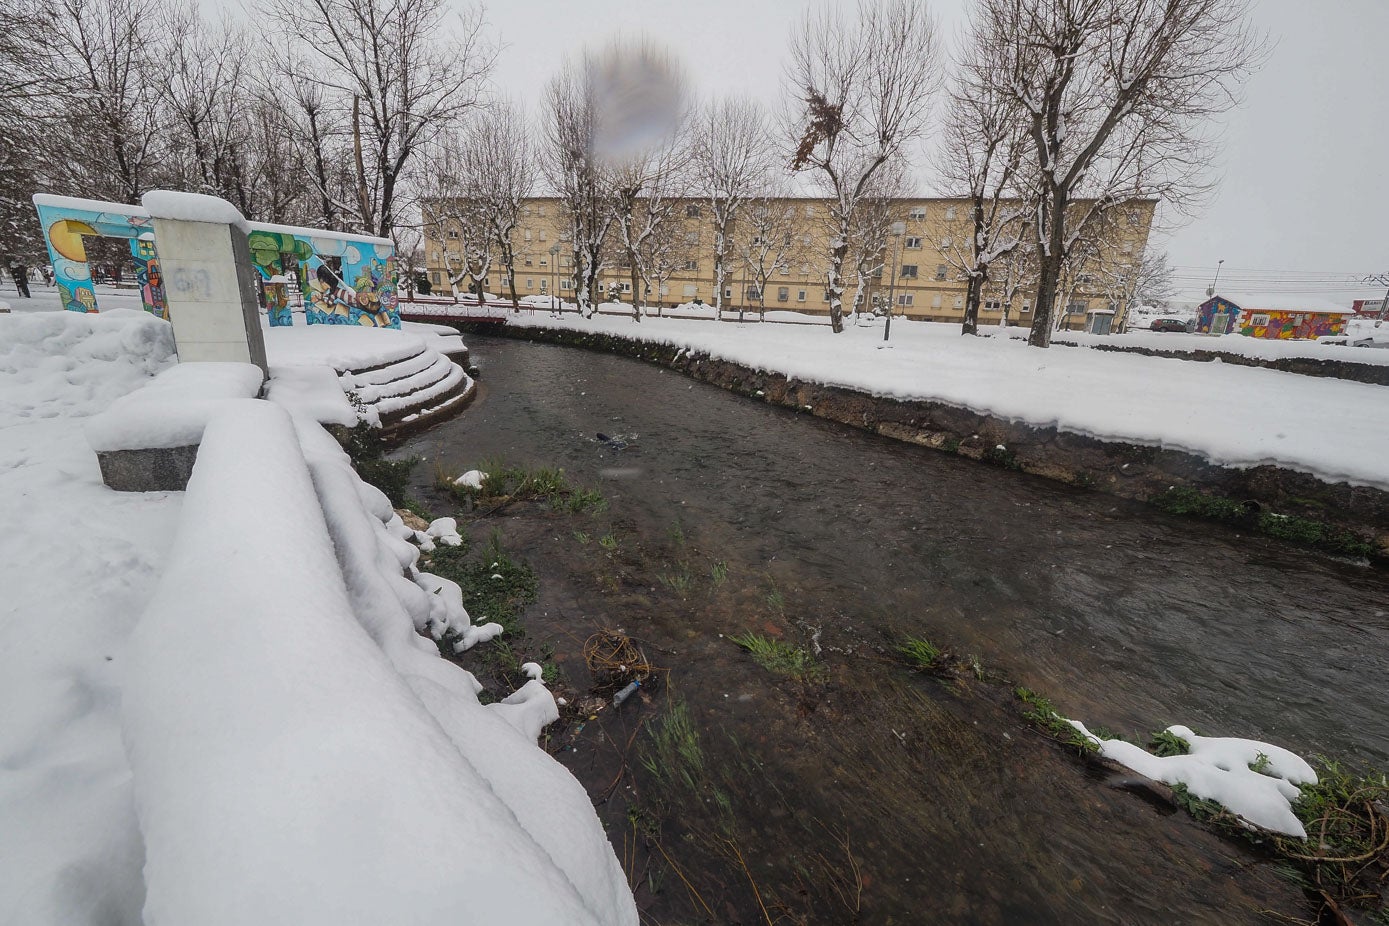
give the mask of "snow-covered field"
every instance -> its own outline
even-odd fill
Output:
[[[816,383],[853,388],[888,397],[938,401],[998,417],[1095,437],[1188,451],[1218,464],[1240,468],[1272,463],[1330,480],[1389,489],[1389,392],[1384,387],[1248,367],[1065,348],[1035,349],[1014,338],[961,338],[958,326],[894,320],[889,343],[884,344],[882,324],[848,328],[839,336],[822,326],[720,324],[707,321],[648,318],[639,323],[618,316],[524,315],[509,317],[508,324],[608,333],[705,352],[714,357]],[[1358,354],[1378,355],[1377,350],[1344,348]]]
[[[359,481],[339,447],[314,420],[265,400],[235,399],[209,421],[188,493],[116,493],[104,487],[83,427],[87,420],[174,363],[171,327],[139,311],[109,310],[98,315],[52,312],[0,315],[0,657],[0,921],[44,926],[154,922],[211,924],[496,923],[636,924],[627,884],[585,793],[572,776],[535,745],[535,735],[556,713],[552,696],[537,679],[495,705],[481,705],[472,675],[440,659],[434,644],[419,634],[453,630],[463,646],[486,641],[492,630],[471,626],[456,586],[415,569],[416,539],[380,493]],[[439,524],[428,542],[447,542],[451,525]]]

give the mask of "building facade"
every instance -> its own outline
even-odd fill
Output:
[[[843,267],[844,308],[893,306],[894,313],[915,319],[957,323],[963,319],[967,277],[963,271],[972,227],[967,199],[913,198],[894,201],[880,227],[888,229],[878,254],[861,263],[852,249]],[[755,221],[744,217],[733,230],[722,304],[730,311],[788,310],[812,314],[829,313],[829,294],[826,288],[829,246],[833,232],[828,201],[818,198],[775,199]],[[1066,327],[1081,328],[1089,311],[1103,309],[1122,312],[1132,298],[1133,281],[1149,235],[1156,202],[1145,200],[1125,205],[1087,242],[1084,255],[1063,287]],[[671,228],[666,229],[657,271],[644,286],[646,305],[672,307],[691,302],[716,303],[714,228],[707,200],[691,198],[680,203]],[[575,299],[574,258],[563,201],[539,196],[526,202],[512,238],[518,296],[553,295]],[[1006,309],[1011,323],[1029,325],[1036,282],[1028,267],[1002,259],[993,266],[981,307],[980,324],[997,324]],[[430,222],[426,204],[425,267],[437,292],[448,292],[450,275],[462,265],[458,232],[445,222]],[[599,300],[633,301],[631,270],[615,241],[599,276]],[[505,274],[496,263],[484,285],[489,292],[505,294]],[[1020,226],[1009,233],[1025,236],[1032,233]]]

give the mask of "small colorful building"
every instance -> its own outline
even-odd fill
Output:
[[[1219,335],[1237,333],[1250,337],[1269,339],[1310,339],[1344,334],[1346,319],[1354,314],[1352,309],[1312,297],[1274,296],[1215,295],[1199,306],[1195,331],[1199,333]]]

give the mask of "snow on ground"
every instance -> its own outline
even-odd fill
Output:
[[[299,325],[273,328],[263,325],[268,365],[272,368],[286,366],[331,366],[338,370],[388,364],[409,358],[426,349],[425,340],[416,334],[388,329],[356,327],[341,325]]]
[[[1183,785],[1196,797],[1215,801],[1248,822],[1268,830],[1305,839],[1307,831],[1290,807],[1300,794],[1299,784],[1315,784],[1319,777],[1301,757],[1279,746],[1242,738],[1198,736],[1185,726],[1170,726],[1167,731],[1188,744],[1190,754],[1159,757],[1126,740],[1097,738],[1080,721],[1066,720],[1099,749],[1099,754],[1152,779],[1171,785]]]
[[[1389,489],[1389,394],[1381,386],[1217,363],[1195,363],[1139,355],[1058,348],[1039,350],[1013,339],[960,337],[958,326],[895,320],[886,345],[881,325],[848,328],[837,336],[822,326],[748,325],[652,318],[635,323],[630,318],[522,315],[507,319],[515,327],[549,327],[615,334],[687,349],[805,381],[852,388],[894,398],[938,401],[998,417],[1095,437],[1187,451],[1216,463],[1237,468],[1275,464],[1324,478]]]
[[[126,668],[127,640],[162,570],[182,501],[182,493],[120,494],[106,489],[81,427],[86,418],[172,363],[173,341],[167,324],[140,312],[87,315],[57,311],[40,315],[0,315],[0,531],[0,700],[5,709],[0,735],[0,907],[5,922],[54,926],[141,923],[143,845],[135,819],[130,774],[119,731],[120,680]]]
[[[105,488],[82,428],[87,419],[172,364],[170,326],[137,311],[0,315],[0,633],[0,860],[0,907],[6,922],[31,924],[250,923],[637,923],[636,911],[621,870],[582,787],[533,738],[556,708],[544,685],[534,680],[496,705],[481,705],[472,675],[443,661],[422,631],[464,647],[491,638],[496,625],[472,626],[456,586],[416,570],[417,548],[382,494],[358,480],[341,448],[302,408],[239,399],[210,422],[189,493],[116,493]],[[431,534],[448,543],[449,524],[437,523]]]
[[[1211,351],[1264,360],[1274,360],[1286,358],[1309,358],[1375,365],[1389,365],[1389,350],[1303,340],[1261,339],[1235,334],[1216,336],[1192,333],[1162,332],[1134,328],[1123,334],[1104,336],[1071,331],[1057,333],[1053,341],[1089,346],[1133,347],[1178,352]],[[1350,334],[1350,338],[1371,337],[1373,331],[1361,334],[1361,327],[1355,327]],[[1389,342],[1389,328],[1382,329],[1385,340]]]

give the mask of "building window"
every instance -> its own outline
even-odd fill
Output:
[[[547,211],[546,206],[540,204],[537,208],[538,215],[542,217],[546,217]]]
[[[918,279],[918,265],[905,265],[905,264],[900,267],[900,276],[904,279]]]
[[[938,293],[933,296],[932,303],[932,308],[940,308],[942,305],[942,296]]]
[[[797,302],[805,302],[807,297],[807,291],[803,289],[797,291]]]
[[[782,275],[790,275],[790,268],[788,264],[783,263],[778,266],[779,273]]]
[[[918,206],[911,209],[909,214],[909,218],[914,221],[923,221],[926,217],[926,208]]]
[[[694,260],[689,260],[684,263],[684,270],[689,271],[698,271],[698,262]]]
[[[936,270],[935,279],[938,281],[946,281],[948,270],[947,265],[942,264],[937,266]]]
[[[983,304],[984,311],[999,311],[1001,308],[1001,302],[997,300],[986,300]]]
[[[701,206],[697,204],[687,204],[685,208],[685,215],[689,218],[700,218],[702,214]]]
[[[623,282],[620,287],[620,291],[624,293],[631,293],[631,282]]]
[[[897,295],[897,305],[905,307],[912,306],[914,301],[914,295],[905,293]]]
[[[658,292],[661,297],[669,296],[669,288],[668,284],[662,283],[658,287]]]
[[[560,284],[561,290],[567,290],[571,288],[571,281],[568,279],[563,279]]]
[[[954,308],[958,309],[963,308],[963,297],[957,294],[954,299]]]
[[[532,240],[532,233],[529,229],[524,232],[524,240],[528,241]]]
[[[953,247],[953,237],[947,236],[942,239],[940,247],[943,251]]]
[[[683,289],[683,295],[687,298],[694,298],[697,294],[697,284],[684,284]]]
[[[548,266],[546,258],[540,258],[539,262],[539,266],[544,267]]]
[[[810,204],[806,204],[804,208],[804,214],[806,218],[815,218],[815,213],[814,206]]]
[[[761,292],[759,288],[755,286],[748,286],[746,292],[746,298],[750,300],[761,300]]]
[[[539,234],[539,241],[543,242],[547,242],[547,232],[541,231]]]
[[[956,221],[956,207],[950,206],[945,209],[945,219],[948,221]]]
[[[534,278],[526,278],[526,289],[533,289],[534,285]]]
[[[432,284],[436,286],[440,285],[441,281],[440,277],[440,273],[437,271],[435,271],[430,274]]]
[[[453,239],[458,239],[458,230],[450,230],[448,233],[448,238]]]
[[[922,239],[919,237],[907,237],[904,241],[905,248],[910,249],[920,249],[922,246]]]
[[[1066,314],[1071,315],[1084,315],[1088,307],[1088,302],[1084,301],[1074,301],[1069,303],[1066,308]]]
[[[1030,303],[1024,302],[1022,306],[1020,311],[1025,314],[1030,312],[1031,308]]]
[[[543,278],[540,281],[540,291],[542,294],[547,292],[547,283],[548,281]]]
[[[777,293],[777,302],[785,302],[789,301],[789,288],[785,287],[779,287]]]
[[[732,287],[725,287],[723,295],[726,300],[732,297]]]
[[[532,266],[533,264],[532,258],[526,257],[524,261],[524,266]]]
[[[1251,324],[1256,327],[1263,327],[1269,325],[1269,316],[1266,314],[1254,314],[1251,319]]]

